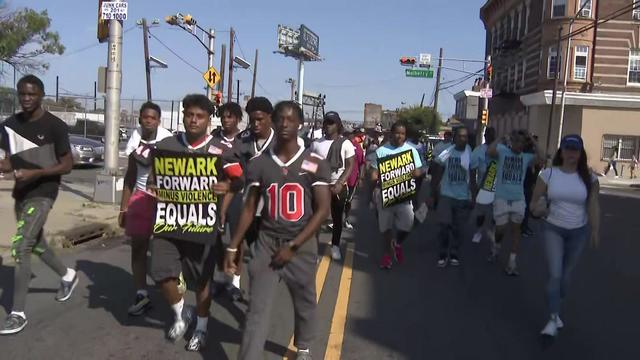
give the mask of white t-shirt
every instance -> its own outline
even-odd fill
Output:
[[[168,137],[172,136],[172,133],[162,127],[158,127],[155,140],[147,141],[142,140],[140,127],[136,128],[136,129],[127,143],[125,152],[127,156],[139,149],[141,143],[154,144]],[[136,162],[136,172],[137,176],[136,181],[136,188],[139,190],[146,190],[148,175],[149,175],[150,167],[144,166]],[[140,155],[144,154],[144,158],[149,155],[149,149],[140,148]]]
[[[553,167],[553,170],[548,168],[542,171],[539,176],[544,181],[547,186],[547,192],[549,203],[549,214],[546,219],[549,223],[565,229],[574,229],[579,228],[587,224],[588,218],[586,203],[587,195],[587,190],[583,182],[578,173],[565,173],[558,167]],[[596,177],[592,174],[592,182],[597,181]]]
[[[345,169],[346,164],[346,160],[354,156],[355,156],[355,151],[354,146],[351,141],[347,140],[343,142],[341,149],[342,167],[336,171],[331,173],[331,184],[335,184],[340,177],[343,173]],[[311,147],[311,151],[315,153],[325,159],[327,158],[329,150],[334,140],[329,140],[324,137],[312,143]]]

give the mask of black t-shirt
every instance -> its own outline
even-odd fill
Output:
[[[59,164],[60,158],[71,151],[67,124],[63,121],[49,112],[45,112],[42,117],[34,121],[27,121],[21,112],[9,118],[0,125],[0,147],[8,154],[13,170],[30,169],[43,169]],[[17,201],[38,197],[45,197],[55,200],[58,194],[61,176],[57,175],[38,178],[28,182],[16,181],[13,192],[13,196]]]
[[[265,204],[262,210],[262,219],[260,231],[271,237],[283,239],[293,239],[307,224],[313,213],[314,193],[313,186],[327,186],[330,182],[330,172],[328,163],[309,150],[301,147],[296,155],[287,163],[282,163],[271,150],[267,151],[252,159],[249,165],[247,177],[248,187],[257,186],[260,190],[260,195]]]
[[[258,141],[255,136],[250,130],[246,130],[240,133],[237,137],[238,141],[239,153],[243,169],[246,169],[250,159],[256,156],[266,152],[273,147],[275,140],[275,132],[272,128],[268,138],[263,141]]]

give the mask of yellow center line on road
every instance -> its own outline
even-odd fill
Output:
[[[324,359],[331,360],[340,360],[341,354],[344,337],[344,332],[346,324],[347,313],[352,279],[354,251],[355,245],[351,242],[347,248],[345,259],[341,276],[336,305],[334,310],[329,337]]]
[[[319,301],[324,285],[328,272],[331,259],[330,254],[330,245],[327,245],[317,270],[316,277],[316,285],[317,303]],[[297,355],[296,353],[297,351],[293,344],[294,340],[294,336],[291,336],[287,352],[283,358],[285,360],[294,360]]]

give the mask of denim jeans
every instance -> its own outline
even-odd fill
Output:
[[[572,270],[574,269],[587,241],[589,233],[589,229],[587,225],[574,229],[565,229],[552,224],[548,222],[544,222],[544,233],[545,249],[548,263],[549,275],[549,280],[547,286],[547,297],[549,309],[551,314],[558,314],[560,310],[562,300],[564,299]]]
[[[464,230],[467,226],[471,211],[471,203],[467,200],[460,200],[443,196],[439,199],[436,211],[437,215],[439,241],[439,253],[440,257],[444,257],[453,255],[458,256],[460,247],[464,238]],[[452,241],[449,241],[449,233],[451,232],[453,236]]]

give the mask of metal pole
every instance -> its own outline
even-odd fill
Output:
[[[299,72],[298,81],[298,94],[297,101],[302,107],[303,99],[304,79],[304,60],[301,58],[299,58],[298,68]]]
[[[171,112],[170,123],[169,130],[172,131],[173,129],[173,122],[174,106],[174,102],[172,99],[171,104]]]
[[[18,96],[18,92],[16,86],[16,69],[14,64],[11,64],[13,68],[13,87],[15,91],[14,93],[12,105],[12,113],[15,114],[16,112],[16,105],[18,101],[17,96]]]
[[[477,120],[477,128],[478,130],[476,136],[476,143],[481,144],[483,140],[483,135],[485,126],[482,122],[482,119],[480,115],[480,119]],[[491,63],[491,56],[487,54],[485,65],[485,89],[490,89],[490,80],[488,72],[488,68]],[[483,100],[483,110],[486,110],[488,112],[489,99],[485,97]],[[487,127],[488,125],[488,117],[487,119]]]
[[[142,21],[143,35],[144,55],[146,78],[147,101],[152,101],[151,83],[150,64],[149,59],[148,36],[148,29],[147,22],[146,18],[143,18]]]
[[[441,77],[443,58],[443,48],[440,48],[438,63],[437,74],[436,82],[436,86],[434,94],[434,104],[433,108],[436,113],[438,110],[438,103],[440,87]]]
[[[567,44],[565,60],[565,69],[564,76],[563,87],[561,95],[561,104],[559,125],[558,140],[558,145],[562,138],[563,126],[565,109],[565,105],[566,91],[569,74],[570,68],[569,63],[570,65],[571,45],[571,38],[570,34],[572,33],[574,20],[572,19],[569,26],[569,36],[567,40]]]
[[[550,108],[548,129],[547,130],[547,135],[545,153],[545,159],[548,160],[550,141],[551,131],[553,124],[554,109],[556,100],[556,93],[558,84],[559,74],[559,70],[561,66],[560,61],[556,61],[555,77],[553,87],[552,100]],[[561,44],[562,30],[561,25],[558,30],[557,44],[556,51],[556,55],[559,59],[560,53]]]
[[[105,174],[115,176],[118,174],[118,141],[120,106],[122,71],[121,65],[122,55],[122,21],[116,20],[110,20],[109,29],[107,80],[106,98],[105,119]]]
[[[228,79],[228,84],[229,86],[228,91],[227,102],[231,102],[233,98],[232,96],[233,80],[233,70],[234,48],[234,40],[235,34],[232,26],[230,29],[229,61],[228,72],[229,70]]]
[[[98,82],[94,81],[94,111],[97,111],[97,83]]]
[[[238,78],[237,83],[237,87],[236,92],[237,90],[236,99],[236,103],[240,103],[239,99],[240,95],[240,81]]]
[[[251,98],[255,97],[255,91],[257,75],[258,57],[258,49],[256,49],[255,54],[254,62],[252,87],[251,94]]]
[[[213,29],[209,29],[208,34],[208,41],[209,39],[208,46],[208,68],[212,68],[214,65],[214,55],[215,37],[215,33]],[[213,89],[211,87],[207,86],[207,90],[206,94],[208,99],[212,101],[212,91]]]
[[[58,103],[59,99],[59,76],[56,76],[56,90],[55,94],[56,98],[56,103]],[[15,77],[15,70],[14,72],[14,79]]]
[[[220,78],[221,77],[219,85],[219,92],[224,96],[225,73],[226,63],[226,44],[222,44],[221,55]]]

